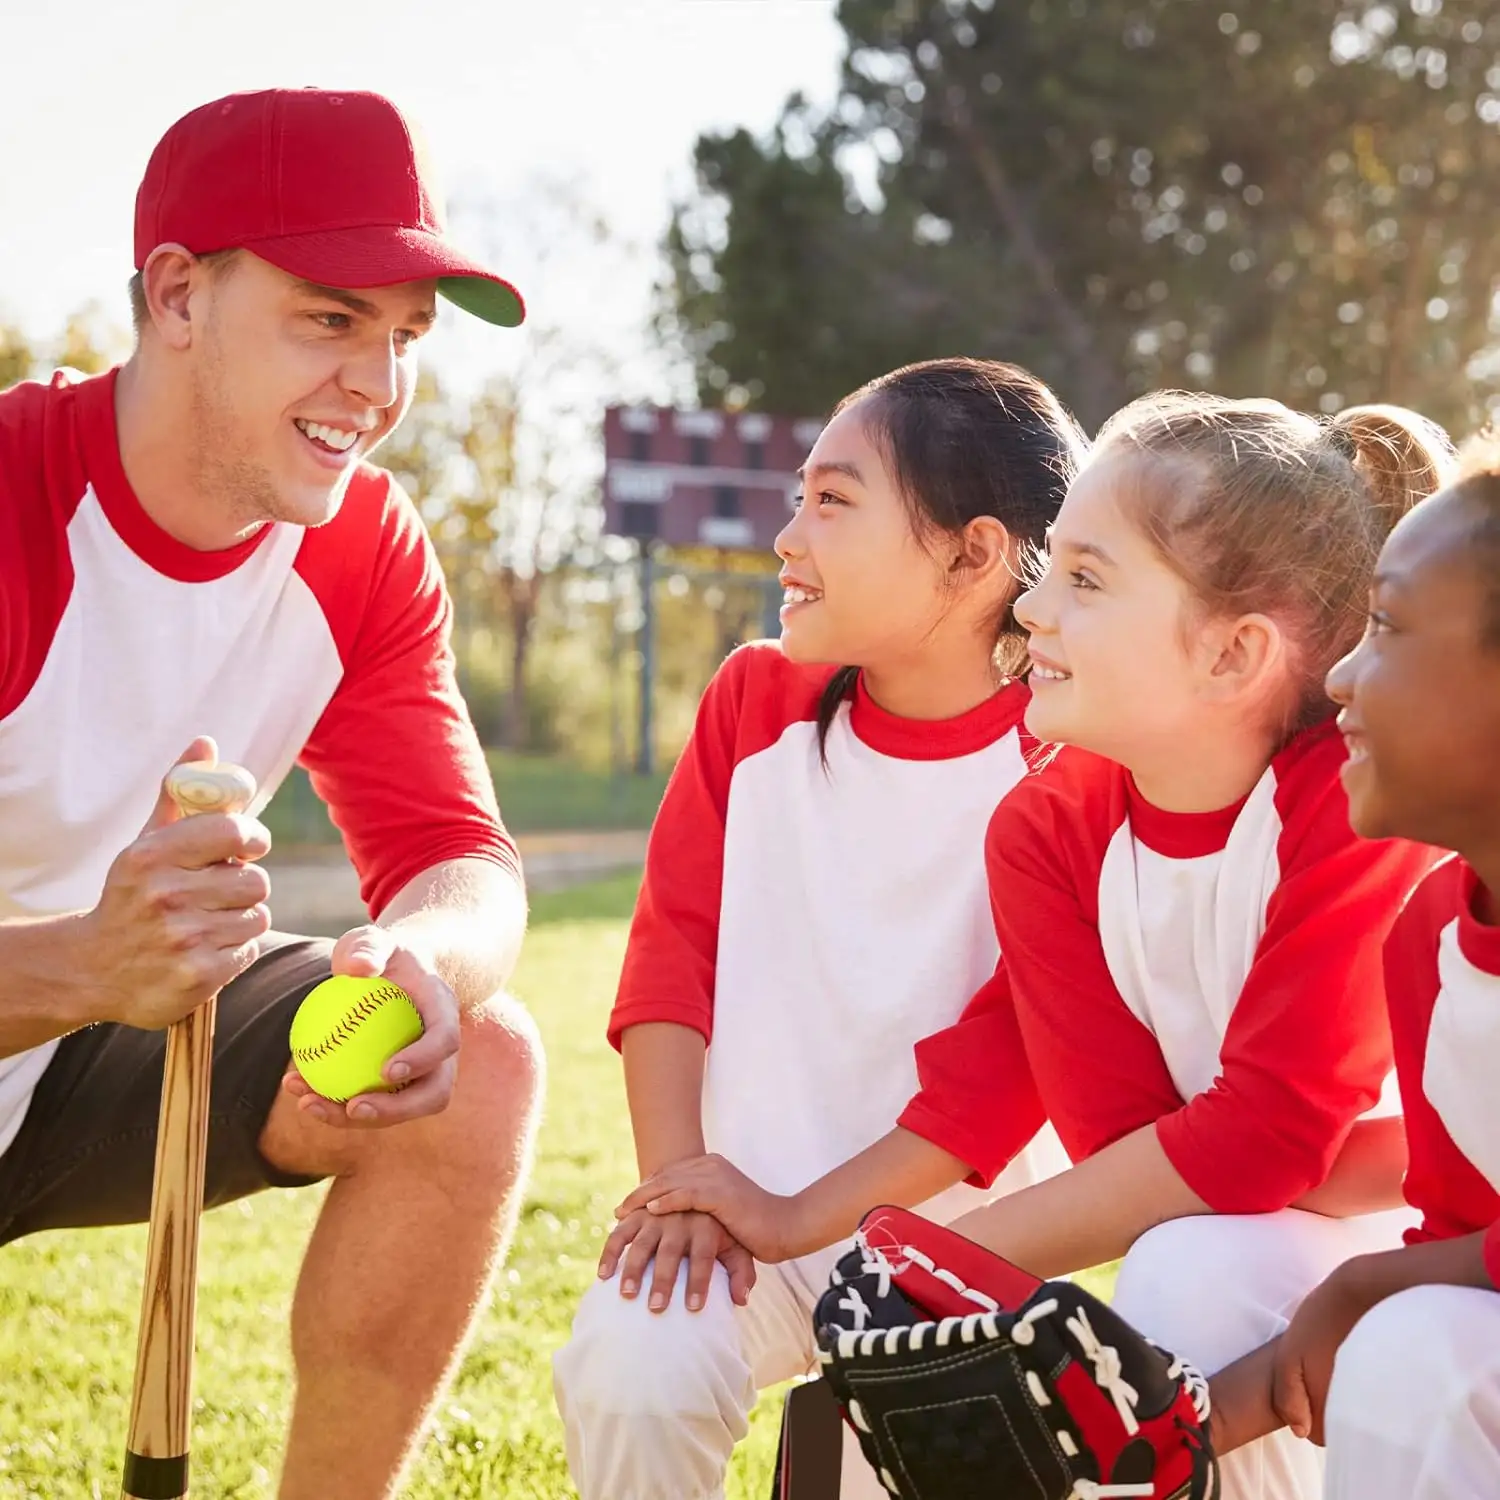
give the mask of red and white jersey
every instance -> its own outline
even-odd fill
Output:
[[[1021,1036],[1036,1089],[1068,1153],[1078,1161],[1153,1121],[1167,1156],[1191,1188],[1219,1213],[1253,1213],[1281,1209],[1324,1180],[1354,1121],[1377,1105],[1393,1067],[1380,947],[1402,902],[1437,856],[1425,846],[1361,840],[1350,830],[1339,772],[1346,750],[1331,723],[1305,732],[1278,754],[1246,799],[1208,814],[1171,814],[1147,804],[1122,766],[1068,749],[1002,803],[988,832],[987,857],[1003,970],[955,1028],[918,1048],[923,1087],[903,1118],[911,1127],[965,1158],[982,1180],[1004,1163],[1030,1123],[1030,1104],[1013,1120],[1015,1036]]]
[[[373,913],[422,870],[452,857],[484,857],[520,874],[516,852],[500,821],[487,768],[455,683],[448,640],[450,608],[434,553],[413,507],[388,474],[366,466],[354,477],[338,516],[320,529],[271,524],[225,552],[192,551],[155,525],[130,489],[117,447],[113,372],[94,379],[22,385],[0,395],[0,921],[88,909],[96,903],[112,860],[140,833],[154,806],[162,776],[196,734],[212,734],[224,758],[247,766],[259,783],[258,811],[300,758],[340,827]],[[0,1060],[0,1151],[9,1146],[55,1043]]]
[[[707,1143],[773,1192],[796,1191],[887,1133],[917,1081],[912,1047],[923,1037],[952,1023],[997,962],[983,856],[983,831],[996,803],[1025,775],[1021,722],[1029,691],[1017,682],[956,720],[921,722],[894,717],[872,702],[861,681],[828,730],[826,768],[820,759],[815,722],[818,698],[831,672],[792,664],[773,641],[734,651],[706,690],[690,742],[675,768],[654,828],[609,1033],[616,1045],[623,1029],[643,1022],[673,1022],[694,1028],[709,1040],[703,1116]],[[1019,1184],[1063,1163],[1042,1141],[1006,1182]],[[959,1188],[953,1214],[980,1201],[970,1189]],[[1037,1108],[1017,1149],[1043,1125]]]
[[[1437,867],[1413,894],[1391,931],[1385,950],[1386,983],[1409,1150],[1405,1197],[1423,1216],[1419,1227],[1407,1232],[1408,1243],[1437,1240],[1486,1231],[1485,1260],[1492,1281],[1500,1287],[1500,1043],[1500,929],[1480,923],[1472,913],[1479,877],[1456,855]]]

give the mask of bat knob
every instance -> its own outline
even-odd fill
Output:
[[[226,763],[186,762],[173,768],[166,777],[167,790],[184,814],[220,812],[231,813],[243,811],[255,797],[257,788],[253,776],[242,767]]]

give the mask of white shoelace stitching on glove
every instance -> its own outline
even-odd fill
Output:
[[[1207,1378],[1195,1367],[1180,1357],[1160,1351],[1169,1358],[1168,1378],[1181,1382],[1193,1403],[1195,1414],[1200,1424],[1207,1424],[1211,1413],[1211,1396]]]
[[[1080,1308],[1075,1316],[1066,1319],[1066,1325],[1078,1341],[1084,1354],[1093,1365],[1095,1382],[1110,1396],[1128,1435],[1134,1436],[1140,1429],[1135,1413],[1140,1394],[1124,1379],[1121,1357],[1114,1347],[1103,1343],[1094,1332],[1084,1309]]]
[[[1093,1366],[1095,1382],[1109,1395],[1128,1434],[1133,1436],[1140,1430],[1134,1409],[1140,1394],[1125,1380],[1118,1350],[1100,1341],[1082,1308],[1075,1316],[1064,1320]],[[938,1320],[934,1343],[945,1347],[956,1330],[963,1342],[972,1342],[981,1327],[989,1338],[998,1337],[998,1301],[964,1285],[958,1277],[912,1246],[900,1246],[897,1253],[986,1309],[984,1313]],[[887,1353],[897,1352],[904,1332],[912,1349],[918,1349],[930,1322],[907,1329],[865,1330],[871,1311],[856,1287],[848,1286],[848,1295],[837,1304],[855,1319],[855,1329],[840,1336],[841,1354],[849,1358],[859,1344],[867,1355],[883,1335]],[[1153,1483],[1109,1484],[1082,1478],[1076,1480],[1068,1500],[1150,1500],[1156,1491]],[[1189,1394],[1200,1422],[1208,1421],[1209,1394],[1207,1381],[1192,1365],[1173,1355],[1168,1377],[1181,1381]],[[886,1255],[859,1236],[856,1241],[863,1254],[861,1273],[877,1276],[877,1297],[888,1296],[894,1269]],[[1011,1340],[1024,1346],[1035,1340],[1033,1323],[1059,1310],[1057,1300],[1051,1299],[1035,1305],[1011,1325]]]

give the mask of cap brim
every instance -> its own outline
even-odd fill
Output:
[[[491,324],[508,327],[520,326],[526,313],[522,297],[510,283],[471,260],[434,233],[400,226],[366,226],[247,242],[241,247],[296,277],[330,287],[355,290],[436,279],[439,293],[454,305]]]

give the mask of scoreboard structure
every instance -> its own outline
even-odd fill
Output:
[[[609,534],[670,547],[770,554],[775,538],[790,517],[800,484],[797,473],[823,426],[820,420],[776,416],[755,412],[736,413],[643,406],[612,406],[605,412],[605,531]]]

